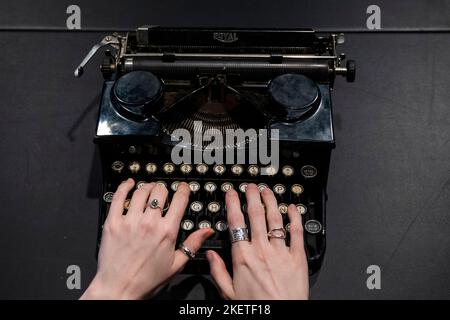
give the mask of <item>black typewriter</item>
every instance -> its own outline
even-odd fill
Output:
[[[289,232],[287,206],[294,202],[303,218],[305,245],[311,276],[319,270],[324,257],[326,242],[326,190],[331,151],[335,145],[330,92],[336,75],[344,75],[349,83],[355,80],[355,61],[347,60],[344,67],[345,54],[337,54],[336,46],[343,41],[343,34],[319,34],[309,29],[229,29],[207,28],[172,28],[156,26],[144,26],[124,36],[113,34],[94,46],[75,72],[77,78],[82,74],[84,66],[100,47],[109,46],[101,65],[104,81],[95,139],[100,151],[103,174],[103,193],[99,218],[99,240],[113,194],[119,183],[129,177],[135,179],[137,188],[143,183],[153,181],[163,184],[169,189],[169,202],[179,182],[186,181],[191,189],[191,199],[180,226],[178,243],[197,228],[212,227],[216,232],[184,269],[184,273],[207,273],[209,269],[204,252],[208,249],[215,249],[230,265],[230,246],[224,199],[225,192],[234,187],[241,196],[242,212],[246,215],[245,190],[247,183],[255,183],[261,188],[272,188],[278,200],[280,213],[284,217],[285,227]],[[172,152],[177,145],[185,152],[195,153],[206,149],[204,140],[180,140],[176,133],[179,128],[195,136],[205,137],[236,132],[245,133],[222,145],[224,152],[235,150],[247,152],[244,160],[235,158],[231,161],[199,162],[193,157],[189,160],[174,162]],[[249,132],[267,131],[271,151],[280,153],[277,165],[264,163],[259,159],[251,159],[256,150],[252,149],[252,136]],[[278,143],[276,151],[272,146],[274,139]],[[124,204],[126,210],[130,204],[128,199]]]

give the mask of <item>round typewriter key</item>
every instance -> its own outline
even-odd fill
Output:
[[[188,164],[182,164],[180,167],[180,171],[184,174],[189,174],[192,170],[192,165]]]
[[[217,222],[216,222],[215,226],[216,230],[218,230],[220,232],[224,231],[228,229],[228,226],[226,222],[221,220]]]
[[[103,200],[108,203],[111,203],[113,198],[114,194],[113,192],[106,192],[103,196]]]
[[[196,213],[200,212],[203,208],[203,204],[202,203],[198,201],[195,201],[191,203],[190,207],[192,211]]]
[[[213,171],[214,171],[216,175],[222,175],[225,171],[226,169],[224,165],[218,164],[213,167]]]
[[[296,206],[299,213],[303,215],[304,214],[307,212],[307,207],[305,205],[301,204],[297,204]]]
[[[200,188],[200,184],[198,182],[194,181],[193,181],[189,183],[190,190],[193,192],[197,192]]]
[[[293,175],[294,174],[294,170],[293,167],[286,165],[287,166],[283,166],[282,171],[282,172],[285,177],[289,177]]]
[[[194,223],[192,220],[186,219],[181,222],[181,229],[187,231],[189,231],[193,229],[195,224]]]
[[[242,206],[242,211],[243,213],[247,213],[247,203],[244,203]]]
[[[285,227],[285,230],[288,232],[290,232],[290,223],[287,223]]]
[[[149,174],[154,174],[157,170],[157,165],[153,163],[148,163],[146,166],[146,172]]]
[[[312,178],[316,176],[317,174],[317,170],[314,166],[310,165],[306,165],[301,168],[301,174],[306,178]]]
[[[165,165],[164,163],[163,169],[164,173],[169,174],[173,173],[175,170],[175,165],[172,163],[166,163]]]
[[[209,212],[213,213],[217,213],[220,209],[220,204],[217,202],[210,202],[207,207]]]
[[[259,182],[258,187],[261,193],[265,188],[268,188],[268,185],[264,183],[260,183]]]
[[[256,165],[251,165],[247,168],[247,172],[252,176],[257,176],[259,173],[259,167]]]
[[[173,181],[175,182],[172,182],[171,186],[171,190],[174,192],[176,192],[179,184],[181,182],[177,181]]]
[[[291,192],[296,196],[298,196],[303,193],[304,190],[302,185],[298,184],[295,184],[291,186]]]
[[[127,210],[129,209],[131,201],[131,199],[126,199],[124,203],[124,209]]]
[[[305,229],[308,233],[312,234],[316,234],[320,232],[322,230],[322,226],[319,221],[315,220],[307,220],[305,224]]]
[[[270,166],[265,167],[264,170],[263,174],[265,173],[266,175],[271,176],[275,176],[278,171],[276,167],[270,165]]]
[[[248,185],[248,183],[244,182],[245,183],[241,183],[239,186],[239,190],[243,193],[247,192],[246,191],[246,189]]]
[[[280,184],[276,184],[273,188],[274,193],[278,195],[281,195],[285,193],[286,189],[284,185]]]
[[[141,167],[139,162],[135,161],[129,164],[129,169],[132,173],[136,174],[135,173],[139,172],[139,171]]]
[[[124,163],[120,161],[117,161],[113,162],[111,166],[112,170],[118,173],[119,173],[123,170],[124,166]]]
[[[284,203],[280,203],[278,206],[279,212],[284,215],[285,214],[288,212],[288,205]]]
[[[162,181],[158,181],[154,182],[158,185],[159,185],[163,186],[167,188],[167,186],[166,182]]]
[[[199,174],[206,174],[206,173],[208,170],[208,166],[205,164],[203,163],[196,165],[196,169]]]
[[[233,174],[238,176],[242,174],[244,169],[243,168],[241,165],[236,165],[238,164],[231,166],[231,171]]]
[[[140,181],[136,184],[136,188],[139,189],[145,185],[147,183],[144,181]]]
[[[132,145],[131,145],[128,150],[129,153],[131,154],[135,154],[137,151],[136,147]]]
[[[233,189],[233,184],[228,182],[224,182],[221,186],[221,190],[226,193],[228,191],[232,189]]]
[[[210,192],[210,193],[216,191],[217,187],[215,183],[211,182],[206,182],[208,183],[205,183],[204,187],[205,191]]]
[[[206,220],[203,220],[198,223],[198,227],[199,229],[204,228],[211,228],[211,222],[210,222]]]

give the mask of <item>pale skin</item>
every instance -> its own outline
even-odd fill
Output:
[[[160,210],[148,207],[149,200],[156,199],[162,204],[167,200],[168,191],[164,186],[153,183],[146,184],[134,192],[127,215],[123,215],[123,205],[128,193],[134,186],[134,181],[129,179],[121,184],[115,193],[103,230],[97,273],[81,299],[139,299],[152,297],[174,276],[180,272],[189,259],[185,254],[175,248],[176,238],[185,209],[188,205],[190,189],[186,183],[180,183],[166,215],[162,218]],[[216,252],[209,250],[207,254],[212,276],[221,295],[226,299],[307,299],[309,294],[308,269],[303,241],[303,233],[301,217],[294,205],[290,205],[288,209],[291,243],[289,248],[283,239],[268,238],[267,231],[282,226],[282,218],[278,210],[276,198],[270,189],[264,189],[261,193],[256,185],[250,183],[246,190],[248,212],[252,237],[251,241],[236,241],[232,246],[233,278],[229,274],[221,257]],[[227,218],[230,229],[245,226],[237,191],[231,190],[226,195]],[[206,228],[195,231],[183,243],[195,252],[199,249],[204,241],[214,233],[213,229]]]

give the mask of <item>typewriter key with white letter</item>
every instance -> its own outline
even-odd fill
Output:
[[[200,185],[199,183],[195,181],[191,181],[189,184],[189,185],[191,192],[195,193],[196,192],[200,189]]]
[[[224,182],[221,186],[221,190],[226,193],[228,191],[232,189],[233,189],[233,184],[229,182]]]
[[[147,163],[146,168],[146,172],[149,174],[154,174],[157,170],[157,165],[154,163]]]
[[[231,167],[231,171],[233,174],[238,176],[241,175],[244,169],[243,168],[241,165],[236,164]]]
[[[164,163],[163,169],[164,173],[168,174],[172,174],[175,170],[175,165],[172,163],[166,163],[165,165]]]
[[[120,161],[116,161],[114,162],[113,162],[111,166],[112,170],[118,173],[122,173],[120,172],[122,171],[124,167],[124,163]]]
[[[211,228],[211,222],[206,220],[203,220],[198,223],[198,227],[199,229],[204,228]]]
[[[307,207],[305,205],[301,204],[297,204],[296,207],[299,213],[303,215],[304,214],[307,212]]]
[[[193,211],[194,213],[198,213],[203,210],[203,205],[202,203],[198,201],[195,201],[191,203],[190,207],[191,211]]]
[[[282,184],[276,184],[275,186],[274,184],[273,190],[276,195],[280,196],[284,194],[286,190],[286,187]]]
[[[315,220],[309,220],[305,223],[304,227],[307,232],[311,234],[316,234],[318,233],[322,230],[322,226],[319,221]]]
[[[226,222],[222,220],[221,220],[217,222],[216,221],[215,228],[216,230],[220,232],[224,231],[228,229],[228,226]]]
[[[196,166],[196,170],[199,174],[203,175],[207,173],[208,169],[208,166],[206,164],[202,163]]]
[[[298,184],[295,184],[291,186],[291,191],[293,195],[297,197],[301,195],[302,194],[304,190],[302,185]]]
[[[180,170],[182,173],[187,175],[188,174],[192,171],[192,165],[188,164],[183,164],[180,166]]]
[[[114,194],[113,192],[106,192],[103,196],[103,200],[108,203],[111,203],[113,198]]]
[[[259,167],[256,165],[250,165],[247,169],[247,171],[250,175],[254,177],[258,175],[259,173]]]
[[[217,187],[215,183],[213,182],[206,182],[204,186],[204,190],[208,192],[208,193],[212,193],[212,192],[216,191]]]
[[[290,177],[294,174],[294,170],[293,167],[292,167],[288,165],[284,166],[283,165],[282,172],[285,177]]]
[[[193,229],[195,224],[194,223],[192,220],[186,219],[181,222],[181,229],[185,231],[189,231]]]
[[[302,174],[304,178],[312,178],[316,176],[317,174],[317,170],[314,166],[310,165],[306,165],[301,168],[301,174]]]
[[[138,173],[141,167],[139,162],[135,161],[134,161],[129,164],[129,168],[130,172],[134,173],[134,174]]]
[[[218,164],[213,167],[214,174],[215,173],[217,175],[222,175],[225,171],[226,170],[225,166],[221,164]]]
[[[219,203],[217,202],[210,202],[207,207],[209,212],[214,213],[220,212],[219,211],[221,207]]]

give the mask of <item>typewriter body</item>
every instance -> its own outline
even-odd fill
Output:
[[[342,35],[329,34],[319,35],[312,30],[286,29],[232,29],[170,28],[155,26],[144,26],[123,36],[114,33],[95,46],[75,72],[76,76],[81,76],[85,64],[99,47],[109,46],[100,69],[105,77],[94,142],[99,146],[103,173],[103,191],[99,219],[99,242],[113,193],[120,182],[130,177],[134,178],[137,187],[146,182],[154,181],[165,185],[169,191],[169,202],[179,182],[186,181],[191,189],[191,198],[180,226],[178,244],[197,228],[212,227],[216,231],[185,269],[184,273],[207,273],[209,269],[204,253],[208,248],[218,251],[230,267],[230,246],[224,199],[226,191],[233,187],[240,195],[242,211],[246,217],[245,187],[249,183],[256,183],[260,188],[269,187],[276,194],[285,229],[290,230],[286,207],[292,203],[296,205],[303,220],[306,252],[311,276],[319,270],[325,253],[326,237],[326,190],[331,151],[334,147],[332,106],[330,94],[336,75],[344,75],[350,83],[355,78],[355,63],[350,60],[343,66],[344,54],[337,55],[336,47],[342,40]],[[204,134],[211,129],[224,134],[229,130],[268,129],[271,133],[276,128],[280,162],[277,167],[257,162],[212,163],[189,161],[173,163],[172,150],[176,144],[189,151],[204,150],[205,143],[182,143],[173,133],[181,128],[193,134]],[[225,149],[249,149],[250,138],[246,136],[224,146]],[[128,209],[129,200],[123,206]]]

